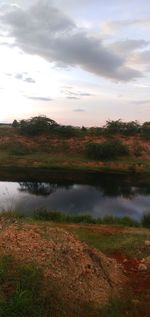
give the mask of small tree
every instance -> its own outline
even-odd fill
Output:
[[[51,119],[46,117],[47,116],[37,116],[32,118],[28,120],[21,120],[20,123],[20,128],[22,133],[25,134],[34,136],[35,135],[39,135],[45,133],[47,133],[55,127],[59,125],[55,122],[55,121]]]
[[[15,119],[12,124],[12,127],[17,128],[15,127],[19,127],[19,122]]]
[[[150,139],[150,122],[144,122],[142,126],[142,134],[144,138],[149,139]]]

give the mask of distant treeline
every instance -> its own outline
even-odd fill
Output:
[[[120,119],[115,121],[111,120],[106,121],[106,124],[102,127],[92,127],[88,128],[83,126],[81,127],[76,127],[69,125],[60,125],[55,121],[45,116],[37,116],[30,119],[17,121],[18,120],[13,120],[12,126],[19,129],[21,134],[32,136],[40,135],[45,133],[50,134],[54,134],[59,135],[65,137],[77,137],[87,135],[91,135],[95,136],[104,135],[108,136],[112,135],[119,134],[126,136],[130,136],[139,135],[146,139],[150,139],[150,121],[145,122],[141,124],[137,121],[124,122]]]
[[[0,121],[0,127],[11,127],[11,123],[1,123]]]

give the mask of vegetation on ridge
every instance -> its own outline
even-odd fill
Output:
[[[95,127],[87,128],[83,126],[82,128],[70,126],[65,126],[59,124],[53,120],[44,116],[36,116],[29,119],[17,121],[16,119],[12,122],[12,127],[19,128],[20,132],[24,134],[33,136],[35,135],[39,135],[43,133],[47,133],[59,135],[69,137],[75,136],[79,137],[80,136],[89,134],[96,135],[110,135],[121,134],[127,136],[141,135],[146,138],[150,138],[150,122],[145,122],[142,124],[136,121],[124,122],[120,119],[115,121],[111,120],[106,121],[106,124],[102,127]]]

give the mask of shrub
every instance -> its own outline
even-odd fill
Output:
[[[12,127],[16,128],[19,127],[19,122],[15,119],[12,124]]]
[[[105,127],[104,126],[106,134],[121,134],[130,136],[131,135],[135,135],[141,132],[141,128],[140,124],[136,121],[127,122],[123,122],[121,119],[114,121],[107,121]]]
[[[109,215],[107,215],[103,218],[102,219],[102,223],[105,224],[110,224],[127,226],[132,227],[138,227],[139,225],[139,223],[135,220],[127,216],[121,218]]]
[[[142,218],[141,222],[143,226],[143,227],[150,228],[150,213],[145,213]]]
[[[91,143],[86,146],[86,153],[89,158],[98,160],[102,159],[110,159],[115,158],[119,156],[127,155],[129,153],[128,146],[122,143],[121,141],[117,140],[113,140],[111,141],[107,141],[101,144]]]
[[[144,124],[143,122],[142,129],[142,134],[145,139],[150,139],[150,122],[145,122]]]
[[[132,227],[136,227],[141,226],[139,222],[131,218],[126,216],[121,218],[109,215],[107,215],[102,218],[95,218],[90,215],[86,214],[80,215],[72,215],[70,214],[68,215],[64,213],[60,212],[53,211],[49,211],[46,209],[42,208],[34,211],[34,213],[33,218],[37,220],[48,221],[52,221],[58,223],[71,223],[90,224],[102,224],[119,225]]]
[[[50,221],[59,222],[63,222],[66,218],[65,214],[64,214],[60,212],[54,211],[50,211],[50,213],[47,209],[43,208],[39,208],[41,209],[36,209],[34,212],[33,217],[37,220]]]
[[[34,219],[38,220],[49,221],[64,223],[96,223],[96,220],[89,215],[68,215],[61,212],[53,211],[48,211],[47,209],[43,208],[42,208],[34,211],[34,216],[33,214]]]
[[[25,145],[17,143],[18,144],[10,145],[9,148],[9,153],[12,155],[20,156],[27,155],[32,153],[32,150],[25,146]]]
[[[137,143],[138,144],[135,144],[133,149],[134,155],[138,157],[141,156],[142,152],[143,149],[141,145]]]
[[[19,219],[17,220],[24,218],[24,215],[20,212],[16,210],[2,210],[0,213],[0,219],[2,218],[9,219],[13,219],[11,220],[15,219]]]
[[[96,136],[101,136],[103,133],[103,128],[99,127],[92,127],[88,129],[88,131],[89,135]]]
[[[28,120],[21,120],[19,124],[20,129],[22,134],[33,136],[36,135],[40,135],[44,133],[48,133],[51,129],[59,125],[55,122],[55,121],[51,119],[46,117],[47,116],[37,116],[32,118]]]
[[[80,128],[71,126],[70,125],[66,126],[64,126],[58,125],[60,126],[56,126],[53,131],[56,134],[61,136],[62,137],[70,138],[73,137],[78,137],[82,135],[83,133]]]

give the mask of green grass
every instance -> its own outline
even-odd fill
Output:
[[[15,156],[23,156],[31,154],[36,151],[34,150],[36,149],[32,149],[24,144],[18,142],[16,143],[8,143],[0,144],[0,151],[6,151],[4,152],[8,154],[6,155],[12,156],[10,155]]]
[[[130,317],[134,317],[139,316],[139,308],[136,302],[135,304],[134,302],[131,298],[127,297],[128,298],[116,298],[110,299],[110,302],[106,305],[100,309],[100,317],[123,317],[127,316]]]
[[[0,259],[0,284],[5,281],[5,280],[7,277],[9,271],[9,267],[10,267],[12,262],[12,258],[9,256],[6,255],[4,256]]]
[[[63,317],[68,316],[69,312],[65,306],[63,312],[63,298],[59,297],[59,288],[55,282],[51,279],[45,280],[42,270],[38,268],[36,264],[28,264],[18,263],[10,256],[8,261],[6,256],[4,257],[0,256],[0,280],[1,284],[0,291],[0,317],[58,317],[62,316]]]
[[[0,214],[0,220],[1,218],[10,219],[18,219],[16,220],[24,218],[24,215],[20,212],[16,210],[8,210],[6,211],[1,211]]]
[[[103,217],[94,218],[90,215],[88,214],[78,215],[66,214],[62,212],[56,211],[50,211],[45,208],[41,208],[34,210],[33,214],[30,218],[34,220],[43,221],[48,221],[56,223],[64,223],[68,224],[72,223],[79,224],[96,224],[111,225],[129,227],[137,227],[150,228],[150,213],[145,213],[139,222],[127,216],[120,218],[115,216],[107,215]],[[18,210],[2,210],[0,213],[0,220],[1,218],[10,219],[17,219],[28,218],[30,217],[26,217],[23,213]]]
[[[78,215],[66,214],[62,212],[56,211],[50,211],[45,208],[38,208],[40,209],[36,209],[31,217],[35,220],[44,221],[50,221],[58,223],[66,223],[87,224],[99,224],[114,225],[118,226],[137,227],[142,227],[149,228],[150,226],[150,213],[148,213],[144,214],[140,222],[137,221],[127,216],[120,218],[115,216],[107,215],[103,217],[99,218],[94,218],[90,215],[88,214]],[[0,218],[17,219],[26,218],[28,218],[19,211],[15,210],[9,210],[5,211],[1,211],[0,214]]]
[[[68,300],[63,293],[63,285],[60,284],[58,280],[55,280],[51,278],[46,278],[45,280],[42,270],[35,265],[37,264],[27,264],[17,263],[12,257],[0,256],[0,281],[1,285],[0,290],[0,317],[67,317],[65,316],[73,317],[77,316],[79,317],[83,317],[84,315],[88,317],[99,316],[99,312],[97,315],[97,311],[90,303],[88,304],[77,301],[72,302]]]
[[[69,228],[69,230],[78,236],[81,241],[85,242],[90,246],[96,248],[105,253],[109,255],[111,255],[116,252],[120,252],[127,255],[132,257],[133,256],[141,258],[141,257],[145,257],[149,255],[149,251],[148,248],[143,248],[144,242],[146,240],[150,240],[150,231],[149,234],[138,234],[134,233],[130,234],[118,233],[113,234],[111,233],[104,233],[92,230],[89,228],[84,228],[80,227],[82,228]]]
[[[42,278],[42,272],[34,265],[20,265],[14,262],[13,258],[9,258],[9,262],[6,257],[1,257],[0,260],[1,278],[0,301],[0,317],[24,317],[29,316],[34,317],[42,317],[44,313],[45,301],[41,292],[43,276]],[[49,308],[49,314],[50,312],[50,306]]]
[[[149,227],[149,223],[150,215],[149,213],[143,216],[141,222],[139,222],[131,218],[126,216],[121,218],[109,215],[105,216],[102,218],[94,218],[90,215],[86,214],[82,215],[68,215],[64,213],[57,211],[49,211],[45,208],[41,208],[34,211],[33,218],[37,220],[47,221],[51,221],[61,223],[72,223],[99,224],[104,224],[119,225],[131,227],[139,227],[143,224],[143,227]]]

